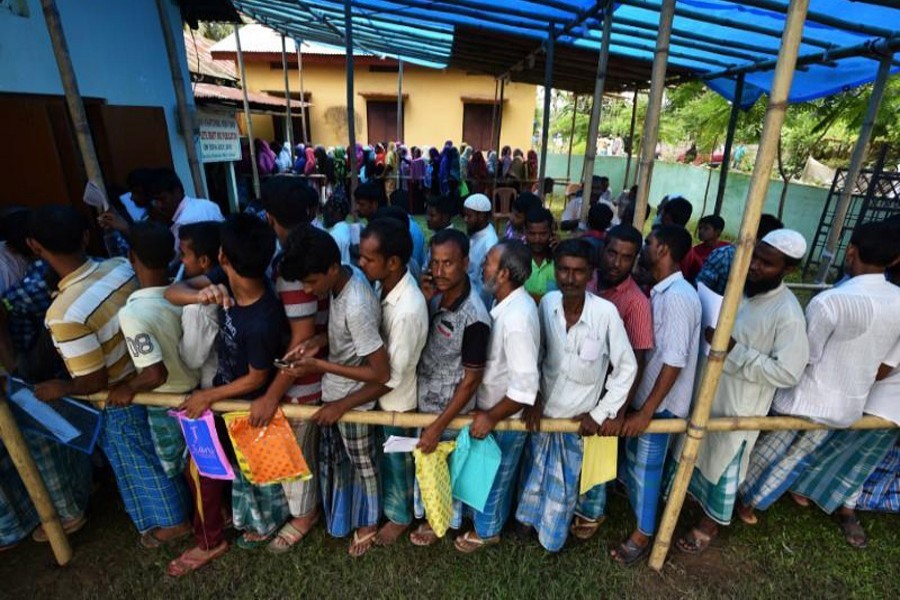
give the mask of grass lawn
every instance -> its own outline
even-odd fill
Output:
[[[863,522],[870,535],[870,548],[859,552],[846,546],[834,521],[816,509],[801,509],[784,500],[762,516],[760,525],[753,527],[738,525],[718,539],[702,558],[688,557],[674,550],[660,575],[643,564],[626,571],[607,559],[607,547],[626,534],[631,524],[626,500],[612,494],[609,519],[592,542],[571,543],[557,556],[545,552],[534,539],[507,534],[502,544],[465,557],[454,550],[449,536],[432,548],[415,548],[404,539],[393,547],[374,550],[358,561],[347,556],[348,541],[330,539],[320,526],[292,552],[279,557],[260,551],[244,551],[235,547],[217,563],[181,580],[167,578],[164,568],[179,549],[142,550],[138,545],[138,537],[120,504],[110,481],[93,497],[87,526],[72,538],[76,556],[66,568],[56,567],[48,547],[29,541],[0,557],[0,599],[82,598],[208,598],[220,600],[235,598],[420,598],[481,597],[516,598],[595,598],[605,597],[648,598],[897,598],[900,594],[900,516],[863,514]],[[681,527],[698,514],[696,508],[687,508]]]

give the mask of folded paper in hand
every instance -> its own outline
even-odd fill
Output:
[[[85,190],[83,198],[84,203],[95,208],[101,212],[106,212],[110,210],[110,205],[103,190],[98,185],[92,181],[88,181]]]
[[[385,453],[410,453],[414,451],[419,442],[419,438],[406,437],[390,435],[384,444],[383,447]]]

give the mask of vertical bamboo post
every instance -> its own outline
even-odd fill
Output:
[[[579,217],[582,226],[586,225],[589,210],[596,153],[596,146],[604,92],[607,76],[613,14],[612,9],[612,2],[607,2],[603,10],[603,25],[601,43],[593,97],[592,110],[590,115],[583,168],[582,185],[582,198],[581,213]]]
[[[736,79],[734,99],[732,104],[721,165],[720,168],[718,185],[714,208],[714,215],[720,215],[722,208],[726,187],[728,172],[729,172],[733,143],[740,111],[740,105],[744,87],[745,73],[740,73]]]
[[[700,444],[705,434],[712,405],[727,354],[727,350],[756,239],[756,232],[765,201],[795,68],[809,0],[791,0],[789,5],[758,152],[749,188],[735,257],[728,279],[719,319],[712,342],[708,361],[703,372],[697,399],[687,429],[687,437],[678,462],[678,467],[650,558],[650,567],[658,571],[662,568],[695,465]]]
[[[298,73],[300,89],[301,108],[301,112],[303,131],[303,140],[304,144],[310,144],[308,123],[309,111],[306,102],[302,55],[302,40],[295,40],[298,62]]]
[[[632,157],[635,148],[636,142],[634,137],[638,104],[638,98],[639,86],[636,81],[632,105],[632,111],[630,123],[629,144],[629,150],[627,154],[626,166],[623,184],[623,189],[628,189],[629,185],[629,177],[631,169]]]
[[[402,59],[398,59],[398,82],[397,105],[397,121],[395,147],[403,140],[403,71],[404,68]],[[399,182],[399,167],[396,174]]]
[[[540,195],[543,200],[543,181],[546,173],[550,120],[551,98],[553,76],[555,41],[555,24],[551,22],[545,50],[544,96],[543,101],[542,130],[540,153],[540,161],[538,181],[540,188]]]
[[[351,199],[351,208],[355,212],[356,205],[354,195],[358,182],[356,147],[354,83],[354,61],[352,29],[352,0],[345,0],[344,5],[345,33],[346,63],[346,86],[348,133],[350,150],[349,154],[350,162],[351,185],[348,195]]]
[[[849,167],[845,175],[844,185],[835,210],[834,217],[820,260],[820,264],[816,279],[816,283],[824,283],[831,267],[840,241],[855,186],[865,158],[866,150],[869,144],[873,127],[881,104],[892,64],[892,55],[889,50],[881,60],[859,136],[853,150]]]
[[[45,484],[41,477],[36,464],[16,423],[4,393],[0,390],[0,436],[25,486],[29,496],[36,508],[57,562],[61,566],[65,565],[71,560],[72,550],[50,497]]]
[[[578,94],[574,94],[573,99],[572,119],[571,123],[568,148],[566,178],[567,182],[569,182],[571,178],[571,162],[572,156],[574,135],[575,131],[578,102]]]
[[[497,117],[495,150],[497,154],[497,161],[493,178],[493,185],[492,190],[496,190],[498,179],[502,173],[501,146],[501,138],[503,114],[503,107],[505,87],[505,79],[500,78],[500,84],[499,101],[497,105]],[[493,204],[493,195],[492,202]]]
[[[55,0],[41,0],[41,4],[59,71],[67,105],[82,160],[88,180],[92,181],[102,189],[106,189],[103,175],[98,158],[79,89],[76,76],[63,29],[59,12]]]
[[[492,146],[496,136],[495,134],[496,130],[499,86],[499,80],[495,79],[495,87],[492,108],[490,141]],[[485,152],[485,159],[492,148],[478,148]]]
[[[176,100],[177,112],[187,155],[189,167],[196,195],[205,198],[207,195],[197,150],[196,138],[199,134],[193,115],[187,104],[184,79],[181,67],[181,60],[183,56],[178,53],[166,4],[165,0],[156,0],[157,7],[169,64]]]
[[[285,113],[286,123],[286,137],[290,148],[291,158],[291,167],[293,166],[294,146],[292,123],[291,96],[290,91],[289,78],[286,48],[286,39],[284,34],[281,35],[282,49],[282,64],[283,70],[286,105]]]
[[[658,140],[660,115],[664,91],[670,40],[675,10],[675,0],[662,0],[659,27],[652,69],[651,84],[648,96],[648,106],[645,118],[637,180],[638,189],[635,201],[634,225],[638,230],[642,230],[646,218],[652,172],[655,160],[655,151]]]
[[[256,199],[261,198],[261,190],[259,172],[254,140],[252,120],[250,110],[245,66],[240,39],[240,32],[241,22],[235,23],[235,33],[237,56],[240,73],[243,98],[243,107],[249,143],[253,181],[254,194]]]

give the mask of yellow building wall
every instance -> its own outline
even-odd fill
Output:
[[[457,145],[462,141],[464,97],[493,99],[494,95],[494,79],[488,76],[470,75],[455,69],[437,70],[404,65],[403,91],[406,96],[404,103],[404,143],[409,146],[441,146],[445,140],[453,140]],[[346,145],[348,141],[346,126],[346,76],[343,64],[306,64],[304,68],[304,87],[312,105],[309,110],[312,142],[326,146]],[[505,86],[501,144],[525,150],[531,149],[536,105],[536,86],[512,83]],[[355,74],[356,138],[363,144],[368,143],[365,94],[397,95],[397,73],[370,72],[367,65],[358,65]],[[251,60],[246,63],[248,89],[255,91],[284,90],[283,71],[271,69],[268,62],[256,62]],[[253,115],[254,136],[270,140],[284,137],[284,132],[274,133],[272,118],[266,115]],[[298,72],[292,69],[289,76],[292,94],[299,91]]]

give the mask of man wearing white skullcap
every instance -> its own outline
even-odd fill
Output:
[[[806,250],[806,243],[801,234],[791,230],[779,229],[766,235],[756,246],[744,287],[744,297],[737,314],[725,364],[711,413],[715,417],[766,416],[777,390],[792,387],[799,381],[809,357],[805,320],[801,306],[793,294],[783,283],[785,276],[795,269]],[[720,526],[730,524],[740,483],[745,476],[750,455],[759,433],[755,431],[709,432],[701,446],[688,491],[699,503],[705,514],[689,533],[677,541],[678,549],[688,553],[702,553],[717,534]],[[703,333],[710,342],[714,330],[709,328]]]
[[[492,299],[490,294],[485,294],[483,288],[482,267],[489,250],[499,241],[495,230],[490,221],[492,207],[491,202],[485,194],[472,194],[464,201],[463,217],[470,240],[468,275],[473,289],[482,299],[486,307],[490,309]]]
[[[773,405],[774,413],[802,417],[837,428],[846,428],[862,416],[872,387],[880,371],[896,367],[900,359],[900,289],[886,280],[884,271],[900,257],[900,244],[895,229],[883,223],[864,223],[855,228],[845,255],[844,269],[849,279],[840,285],[815,296],[806,307],[807,331],[810,357],[797,386],[777,391]],[[828,445],[835,434],[833,430],[770,432],[761,438],[751,457],[747,477],[739,490],[744,507],[738,511],[741,519],[754,522],[753,508],[765,509],[790,488],[799,504],[807,503],[806,496],[831,513],[854,495],[862,481],[855,486],[850,482],[874,453],[871,447],[847,444],[840,451],[845,466],[834,472],[819,473],[817,467],[833,452]],[[865,533],[852,511],[841,508],[838,517],[848,542],[858,548],[866,545]],[[766,237],[770,245],[799,256],[803,254],[796,239],[775,230]]]

